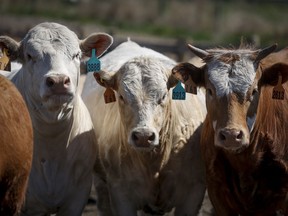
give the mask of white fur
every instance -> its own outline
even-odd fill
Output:
[[[33,28],[20,43],[22,52],[22,65],[15,66],[15,71],[7,75],[15,84],[22,94],[28,106],[32,120],[34,131],[34,148],[33,161],[24,208],[23,209],[23,215],[43,215],[56,213],[60,215],[80,216],[87,202],[89,196],[92,183],[92,173],[97,154],[95,142],[95,136],[91,119],[89,113],[80,96],[77,89],[80,72],[80,56],[75,55],[81,52],[79,45],[80,42],[75,34],[67,28],[61,25],[54,23],[43,23]],[[50,90],[45,83],[45,78],[50,75],[64,75],[68,76],[71,82],[68,90],[70,96],[64,95],[54,95]]]
[[[208,65],[208,78],[215,88],[217,97],[222,97],[229,94],[233,92],[237,92],[243,94],[241,95],[246,95],[248,89],[252,84],[254,80],[256,75],[254,65],[252,60],[248,59],[248,55],[244,56],[240,56],[240,61],[236,61],[232,64],[228,64],[218,60],[217,54],[212,61]],[[236,50],[234,54],[244,55],[241,50]]]
[[[167,90],[166,84],[168,77],[175,62],[166,57],[152,50],[144,48],[133,42],[129,41],[120,45],[101,59],[102,70],[115,74],[117,83],[117,95],[124,97],[124,104],[117,96],[117,102],[105,104],[103,98],[104,88],[98,85],[94,79],[92,73],[88,74],[84,86],[82,96],[90,112],[97,136],[101,161],[105,167],[109,192],[112,200],[112,208],[118,215],[135,216],[137,209],[141,209],[146,205],[156,210],[169,211],[176,206],[175,213],[179,215],[196,215],[199,209],[205,191],[203,171],[201,167],[198,138],[194,138],[188,142],[187,140],[194,132],[204,119],[206,112],[202,93],[197,96],[188,94],[186,101],[171,101],[171,88],[162,105],[156,103],[163,95]],[[160,143],[154,148],[145,151],[131,147],[130,132],[139,128],[144,130],[147,128],[156,131]]]

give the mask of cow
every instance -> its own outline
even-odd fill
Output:
[[[100,59],[102,69],[98,72],[88,73],[82,93],[82,97],[90,113],[96,133],[100,159],[106,175],[98,178],[107,183],[107,188],[98,186],[99,181],[94,184],[102,191],[108,190],[111,204],[110,209],[106,204],[106,209],[111,210],[108,214],[113,215],[134,216],[140,214],[162,215],[174,211],[175,215],[196,215],[200,209],[205,191],[204,165],[200,155],[200,131],[206,112],[203,93],[196,95],[189,94],[186,101],[172,100],[172,88],[179,82],[171,75],[171,69],[176,63],[169,58],[153,50],[143,47],[132,41],[128,40],[120,45]],[[105,104],[103,94],[107,91],[114,92],[116,101]]]
[[[185,83],[189,80],[193,80],[195,86],[203,86],[206,90],[206,99],[207,115],[203,126],[201,138],[201,151],[205,162],[208,193],[217,215],[226,216],[235,215],[252,216],[288,215],[288,99],[287,95],[288,85],[288,48],[272,53],[276,48],[276,44],[264,49],[254,49],[243,45],[238,49],[215,49],[205,50],[189,45],[192,52],[201,58],[206,63],[201,67],[197,67],[189,63],[180,63],[171,70],[175,77]],[[272,99],[274,92],[281,94],[283,98]],[[280,91],[275,88],[275,84],[280,85]]]
[[[31,29],[20,43],[7,36],[0,36],[0,45],[8,49],[11,61],[18,61],[23,65],[19,71],[14,71],[7,76],[17,87],[23,96],[28,107],[32,121],[34,134],[34,150],[32,167],[27,190],[25,204],[22,210],[22,215],[47,215],[54,214],[59,215],[80,216],[88,199],[92,183],[93,168],[97,158],[96,140],[90,115],[78,91],[78,84],[80,73],[80,56],[91,56],[90,50],[96,47],[98,57],[112,44],[112,36],[103,33],[93,34],[83,40],[79,40],[76,34],[61,24],[48,22],[44,22],[37,25]]]
[[[4,215],[15,216],[19,214],[23,204],[32,162],[33,146],[33,129],[29,113],[23,98],[15,86],[7,79],[4,76],[0,75],[0,123],[1,121],[0,130],[0,206],[0,215]]]

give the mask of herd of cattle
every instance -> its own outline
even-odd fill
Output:
[[[275,53],[276,45],[258,50],[243,46],[238,49],[218,49],[204,50],[188,45],[192,52],[203,60],[204,65],[200,67],[187,62],[178,64],[166,56],[128,40],[100,58],[102,70],[88,73],[82,91],[79,90],[80,69],[95,48],[98,58],[112,45],[113,37],[104,33],[94,33],[81,41],[68,27],[55,23],[41,23],[30,30],[20,43],[7,36],[0,36],[0,48],[8,50],[8,55],[12,64],[12,72],[1,71],[0,82],[0,215],[41,216],[55,214],[59,216],[80,216],[87,202],[93,182],[96,192],[97,215],[110,216],[163,215],[192,216],[203,215],[234,216],[288,216],[288,48]],[[180,81],[186,88],[186,100],[174,100],[172,96]],[[108,93],[113,100],[104,100]],[[203,201],[208,202],[204,209]]]

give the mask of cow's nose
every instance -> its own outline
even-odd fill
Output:
[[[54,88],[55,89],[60,88],[58,89],[64,88],[62,89],[67,89],[70,85],[70,78],[68,76],[64,75],[60,75],[56,76],[48,76],[46,79],[46,86],[52,89]]]
[[[131,135],[131,139],[135,147],[151,147],[149,146],[153,145],[157,144],[156,139],[156,133],[151,130],[145,129],[147,130],[140,129],[138,130],[136,130],[132,131]]]
[[[239,142],[243,140],[244,134],[242,130],[232,129],[223,129],[219,131],[219,139],[222,141],[228,141],[235,142],[239,141]]]

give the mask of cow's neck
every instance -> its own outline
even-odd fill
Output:
[[[70,131],[73,123],[73,111],[74,107],[72,103],[71,105],[63,108],[63,109],[55,111],[56,112],[50,112],[44,109],[40,110],[35,109],[35,107],[29,107],[31,117],[33,124],[34,130],[38,133],[45,137],[46,136],[57,136],[58,134],[62,134],[66,131]]]

